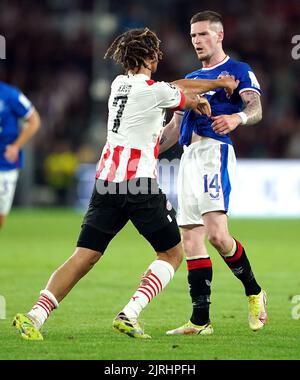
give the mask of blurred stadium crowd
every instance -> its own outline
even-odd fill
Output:
[[[148,2],[136,0],[48,0],[44,1],[0,0],[0,34],[6,38],[6,60],[0,60],[0,79],[19,87],[32,101],[42,116],[42,127],[33,144],[33,151],[35,159],[35,183],[47,183],[57,188],[67,188],[79,163],[96,162],[105,139],[107,112],[107,99],[110,82],[119,71],[111,62],[105,62],[102,58],[109,44],[117,34],[129,28],[147,26],[156,31],[161,39],[164,58],[154,79],[172,81],[200,67],[189,38],[189,19],[195,13],[208,8],[223,14],[225,28],[224,48],[230,56],[248,63],[252,66],[262,87],[262,100],[264,115],[262,122],[257,126],[238,129],[233,135],[238,158],[300,158],[300,81],[300,61],[293,60],[291,54],[292,47],[291,40],[293,35],[300,34],[300,0],[294,0],[204,0],[200,2],[185,0],[152,0]],[[58,167],[64,167],[62,176],[56,172]]]

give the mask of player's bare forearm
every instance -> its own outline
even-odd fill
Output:
[[[20,149],[21,149],[26,142],[36,133],[40,126],[40,118],[38,113],[34,110],[31,114],[26,120],[27,125],[23,128],[17,139],[11,144],[7,145],[4,154],[6,159],[11,162],[16,162],[18,158]]]
[[[172,82],[174,84],[178,86],[183,92],[193,94],[203,93],[207,92],[216,88],[223,88],[227,89],[230,94],[231,95],[234,90],[238,85],[238,81],[236,81],[231,77],[223,77],[223,78],[212,80],[204,80],[206,79],[198,80],[182,79]]]
[[[262,108],[261,104],[260,95],[253,91],[243,91],[245,92],[241,93],[241,97],[245,105],[245,107],[243,111],[247,116],[248,119],[246,124],[249,125],[253,125],[259,122],[262,118]]]
[[[163,131],[160,141],[159,154],[160,154],[164,152],[176,144],[179,138],[179,130],[181,118],[181,115],[179,115],[175,113],[173,117],[170,122],[166,125]]]
[[[23,128],[20,134],[13,144],[14,145],[20,149],[38,130],[40,127],[40,117],[37,111],[35,110],[34,110],[25,122],[26,124]]]
[[[244,124],[251,125],[258,123],[262,118],[262,108],[259,94],[253,91],[248,90],[241,93],[241,97],[246,107],[243,110],[247,117],[247,122]],[[234,113],[236,114],[226,115],[212,116],[211,118],[213,121],[212,125],[212,129],[217,133],[221,135],[225,135],[231,132],[241,125],[243,121],[242,116],[238,113]]]

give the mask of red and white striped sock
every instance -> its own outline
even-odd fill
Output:
[[[173,266],[167,262],[162,260],[155,260],[149,267],[146,272],[143,276],[140,284],[138,288],[131,298],[128,304],[124,307],[123,311],[126,316],[130,318],[137,319],[140,313],[152,299],[160,293],[163,289],[170,281],[173,277],[175,272]]]
[[[45,289],[40,292],[40,296],[38,300],[32,308],[27,314],[29,317],[33,319],[38,330],[39,329],[40,329],[49,316],[52,311],[59,306],[58,302],[55,297],[50,291]]]

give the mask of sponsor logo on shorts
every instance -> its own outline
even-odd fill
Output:
[[[169,211],[171,211],[173,207],[170,201],[168,200],[167,199],[166,205],[166,209]]]
[[[220,193],[219,192],[215,194],[209,193],[209,195],[210,199],[215,200],[219,200],[220,198]]]

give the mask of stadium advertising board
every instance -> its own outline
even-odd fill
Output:
[[[237,163],[237,180],[232,186],[232,191],[230,201],[230,216],[235,217],[300,217],[300,160],[245,160],[239,159]],[[170,161],[164,159],[161,160],[158,168],[158,176],[160,185],[175,208],[177,207],[177,188],[176,183],[178,172],[179,159]],[[86,209],[94,183],[95,169],[95,165],[81,165],[78,172],[77,178],[78,178],[76,207],[82,209]]]

